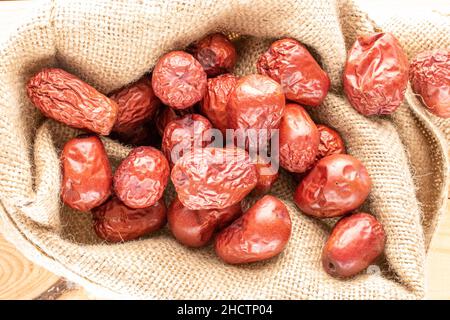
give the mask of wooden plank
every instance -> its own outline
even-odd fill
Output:
[[[427,258],[426,277],[427,275],[427,288],[426,299],[450,299],[450,272],[449,274],[450,266],[450,200],[449,202],[446,213],[442,218],[437,231],[432,241],[429,254]]]
[[[32,299],[38,296],[58,281],[59,277],[40,267],[32,263],[28,260],[0,235],[0,299]]]
[[[95,298],[83,289],[31,263],[12,246],[3,239],[0,234],[0,299],[90,299]],[[450,299],[450,259],[450,205],[446,214],[443,218],[432,243],[427,261],[427,299]],[[403,14],[407,11],[414,10],[427,10],[447,8],[447,14],[449,11],[448,0],[435,0],[431,2],[427,0],[407,0],[401,1],[379,0],[357,0],[365,10],[371,12],[371,17],[378,22],[393,14]],[[0,41],[6,39],[22,21],[24,16],[30,11],[30,3],[38,0],[32,1],[0,1]],[[385,11],[389,7],[389,16]]]

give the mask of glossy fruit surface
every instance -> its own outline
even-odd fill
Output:
[[[254,191],[255,195],[260,195],[268,193],[271,189],[274,183],[275,183],[279,176],[278,168],[276,164],[266,160],[259,156],[256,160],[255,163],[258,174],[258,181]]]
[[[208,79],[208,87],[205,96],[201,102],[201,111],[211,122],[214,127],[222,131],[223,135],[228,127],[228,114],[227,105],[231,93],[235,87],[238,80],[238,78],[231,74],[224,74],[214,78]]]
[[[61,197],[63,202],[70,207],[80,211],[88,211],[104,202],[110,196],[112,183],[112,173],[110,164],[102,142],[97,136],[93,136],[84,135],[69,140],[64,146],[61,154],[62,172],[62,184]]]
[[[222,209],[192,210],[187,208],[175,197],[170,207],[168,213],[168,221],[170,230],[176,239],[181,243],[187,246],[194,247],[201,247],[207,245],[216,230],[222,228],[241,215],[242,211],[240,202],[229,207]]]
[[[257,69],[259,73],[267,75],[282,85],[282,87],[287,99],[303,105],[312,106],[317,106],[321,104],[326,96],[330,86],[330,81],[327,74],[320,66],[305,47],[300,43],[293,39],[286,38],[273,42],[267,52],[261,55],[257,62]]]
[[[113,129],[114,131],[126,134],[131,132],[135,129],[152,119],[154,116],[161,103],[154,93],[151,84],[151,77],[146,75],[136,82],[114,92],[109,97],[116,102],[118,106],[118,116]]]
[[[303,178],[296,190],[294,196],[294,201],[303,213],[319,218],[328,218],[342,215],[356,209],[361,206],[369,194],[371,189],[371,179],[364,165],[357,159],[352,156],[344,154],[334,154],[321,159],[305,178]]]
[[[334,277],[350,277],[357,274],[365,269],[373,263],[383,252],[385,247],[386,237],[382,226],[375,217],[366,213],[357,213],[343,218],[335,225],[335,226],[323,250],[322,257],[322,263],[324,268],[327,273]]]
[[[238,81],[230,96],[228,103],[228,109],[229,115],[228,122],[230,129],[274,129],[278,128],[285,106],[285,98],[281,86],[269,77],[262,75],[250,75],[242,78]]]
[[[42,70],[31,78],[27,84],[27,94],[32,102],[45,116],[66,124],[72,127],[86,130],[103,135],[109,135],[117,118],[118,111],[118,107],[116,103],[77,77],[61,69],[55,68],[48,68]]]
[[[423,103],[428,110],[439,117],[446,118],[450,118],[450,49],[436,49],[431,51],[423,52],[416,56],[411,63],[410,68],[410,80],[413,91],[421,97]]]
[[[206,209],[222,209],[233,205],[241,201],[257,185],[258,175],[255,166],[245,151],[237,148],[205,148],[203,149],[195,149],[191,152],[187,153],[176,162],[172,170],[171,177],[173,183],[178,194],[179,199],[187,208],[195,210]]]
[[[154,68],[152,76],[152,87],[157,97],[165,104],[175,109],[185,109],[190,107],[201,100],[205,94],[207,83],[207,75],[198,61],[191,54],[181,51],[172,51],[161,57]]]
[[[141,209],[133,209],[125,206],[118,198],[114,197],[99,207],[92,210],[94,225],[94,230],[99,237],[109,242],[121,242],[135,239],[160,229],[166,224],[166,208],[164,201],[160,200],[150,207]]]
[[[215,33],[205,37],[192,46],[193,55],[201,64],[208,76],[213,77],[231,71],[234,67],[236,63],[237,57],[236,49],[229,39],[224,35],[220,33]]]
[[[198,114],[187,114],[181,118],[171,121],[165,128],[162,143],[162,150],[172,166],[184,153],[192,150],[194,148],[200,148],[205,147],[211,143],[211,132],[212,126],[208,119]]]
[[[344,91],[351,105],[360,113],[366,116],[389,114],[395,111],[403,102],[408,80],[408,59],[399,42],[391,33],[376,33],[371,35],[358,37],[348,55],[343,78]]]
[[[113,180],[114,190],[118,198],[127,206],[134,209],[150,207],[156,203],[162,196],[165,188],[167,184],[170,171],[169,164],[162,152],[152,147],[144,146],[133,149],[125,159],[121,162],[116,171]]]
[[[320,141],[319,144],[317,158],[316,156],[317,161],[329,155],[334,154],[345,154],[346,152],[345,146],[344,142],[339,133],[335,130],[325,125],[320,124],[316,126],[318,128]]]
[[[280,165],[285,169],[292,172],[301,173],[309,169],[315,161],[318,152],[319,142],[319,132],[316,126],[304,108],[296,104],[290,103],[286,105],[285,111],[280,124],[279,131],[279,153]]]
[[[215,250],[219,257],[226,263],[233,264],[247,263],[265,260],[273,257],[279,254],[285,247],[290,239],[291,231],[291,220],[286,206],[277,198],[269,195],[266,195],[255,203],[251,208],[229,226],[220,232],[216,238],[215,243]]]

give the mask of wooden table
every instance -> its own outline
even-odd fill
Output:
[[[59,277],[32,263],[25,258],[10,244],[3,239],[0,234],[0,299],[92,299],[96,298],[87,293],[84,289]],[[450,299],[450,204],[433,239],[427,261],[427,292],[426,297],[430,299]],[[404,14],[405,5],[410,9],[415,7],[429,10],[431,6],[438,7],[448,5],[448,0],[436,0],[431,4],[426,0],[406,0],[393,2],[389,0],[359,0],[368,11],[373,13],[372,18],[379,21],[384,18],[385,6],[389,3],[391,13]],[[24,15],[29,11],[30,1],[0,1],[0,41],[8,36],[9,32],[13,31]]]

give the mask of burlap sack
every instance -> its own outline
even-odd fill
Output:
[[[0,48],[0,144],[0,180],[1,216],[4,235],[31,260],[86,287],[96,295],[111,297],[157,298],[228,298],[335,299],[422,298],[424,293],[424,263],[428,245],[445,203],[448,168],[444,139],[409,90],[405,102],[393,116],[366,118],[355,112],[342,95],[340,78],[348,47],[358,33],[373,31],[373,25],[350,1],[238,0],[106,1],[49,1]],[[295,183],[284,174],[272,191],[289,206],[293,224],[292,238],[286,250],[278,257],[266,262],[243,266],[224,265],[215,255],[211,247],[194,250],[179,245],[166,230],[139,240],[120,244],[104,244],[93,234],[90,214],[77,213],[61,206],[59,197],[60,175],[58,156],[61,144],[77,132],[53,121],[44,121],[25,95],[24,84],[33,73],[45,66],[59,66],[78,75],[100,90],[106,93],[136,79],[152,68],[159,56],[169,50],[180,48],[216,29],[245,35],[238,42],[240,61],[236,71],[240,74],[254,72],[255,57],[275,38],[294,37],[309,46],[331,77],[332,88],[324,104],[313,112],[315,119],[339,129],[350,152],[365,163],[373,180],[373,189],[364,210],[371,211],[383,224],[387,234],[385,260],[380,266],[346,281],[332,279],[321,269],[320,254],[331,225],[302,215],[291,201]],[[417,19],[412,24],[395,21],[385,28],[395,31],[410,55],[424,48],[449,45],[449,21],[442,16],[442,25],[431,17],[424,22],[426,29],[418,27]],[[128,152],[127,148],[104,138],[110,158],[116,163]],[[441,122],[442,128],[448,131],[448,123]]]

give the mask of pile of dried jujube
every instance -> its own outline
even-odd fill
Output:
[[[305,108],[314,108],[323,102],[330,86],[329,78],[305,47],[295,39],[282,39],[274,42],[256,63],[258,73],[239,78],[230,73],[236,63],[237,53],[233,43],[223,34],[212,34],[192,45],[186,51],[172,51],[161,57],[150,75],[146,75],[136,82],[106,96],[73,75],[56,68],[43,69],[28,81],[27,92],[32,102],[45,116],[91,133],[68,140],[62,151],[61,158],[63,173],[61,196],[64,203],[77,211],[92,211],[96,235],[108,242],[120,242],[138,238],[161,228],[168,222],[170,231],[179,242],[190,247],[206,246],[216,233],[214,242],[217,255],[227,263],[235,264],[259,261],[273,257],[284,249],[291,236],[291,220],[286,206],[274,196],[265,195],[242,214],[241,201],[250,193],[260,195],[267,194],[279,173],[260,157],[250,157],[245,148],[236,147],[234,138],[224,147],[211,147],[212,138],[207,135],[214,128],[225,134],[228,129],[254,129],[279,130],[279,164],[299,182],[293,198],[302,213],[321,219],[346,215],[335,226],[324,248],[322,258],[324,268],[332,276],[347,277],[357,274],[376,260],[384,250],[385,236],[382,226],[372,215],[357,211],[370,193],[371,180],[365,167],[358,159],[346,154],[344,143],[337,131],[322,124],[315,125]],[[343,75],[344,91],[350,103],[357,111],[367,116],[393,113],[403,101],[409,75],[413,89],[422,99],[425,106],[436,115],[450,117],[449,93],[450,65],[450,50],[440,49],[418,55],[409,68],[408,60],[395,37],[387,32],[360,37],[350,50]],[[102,142],[96,134],[108,136],[135,147],[113,173]],[[167,209],[162,197],[170,174],[177,196]]]

